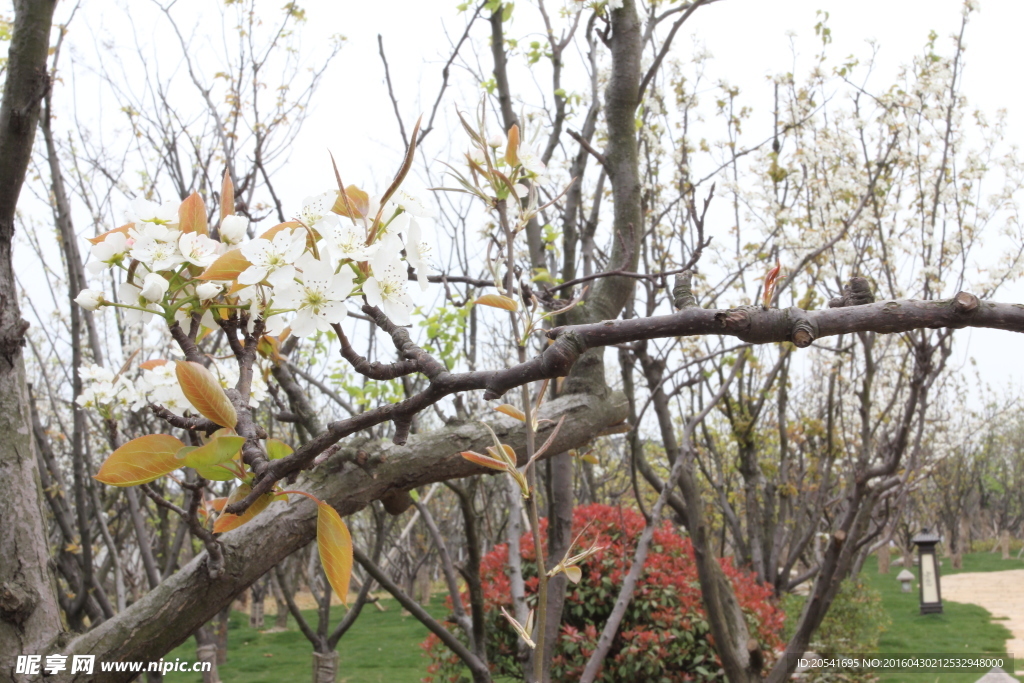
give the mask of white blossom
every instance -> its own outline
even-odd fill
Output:
[[[377,245],[366,246],[366,232],[362,225],[332,214],[320,222],[317,229],[324,241],[331,248],[331,253],[341,259],[350,259],[358,262],[368,260]]]
[[[185,396],[177,379],[175,365],[169,362],[144,371],[136,382],[138,397],[133,409],[137,410],[148,403],[160,405],[178,414],[188,411],[197,412]]]
[[[124,321],[130,325],[138,322],[147,323],[152,319],[154,313],[162,313],[160,306],[150,302],[142,296],[142,289],[125,281],[118,287],[118,298],[122,304],[138,307],[139,308],[123,308]]]
[[[428,275],[432,272],[429,261],[432,245],[421,239],[421,230],[418,222],[414,218],[410,220],[406,241],[406,253],[408,262],[415,270],[421,290],[426,290],[428,285]]]
[[[130,207],[125,214],[129,222],[140,223],[170,224],[178,223],[178,210],[180,203],[173,200],[160,204],[141,198],[137,198],[130,203]]]
[[[343,266],[341,273],[335,273],[329,263],[315,258],[307,252],[295,263],[301,270],[301,283],[294,281],[275,289],[274,306],[280,308],[293,309],[297,312],[291,322],[292,332],[300,337],[309,335],[316,330],[325,331],[330,329],[331,324],[340,322],[348,313],[344,302],[353,289],[354,274],[350,268]]]
[[[173,269],[185,261],[178,247],[178,239],[180,235],[180,231],[157,224],[146,224],[141,229],[134,228],[129,231],[130,237],[135,240],[129,253],[132,258],[141,262],[151,271],[169,270]]]
[[[405,289],[408,278],[406,264],[400,260],[400,246],[393,237],[388,237],[374,256],[371,266],[372,275],[363,283],[363,291],[369,304],[380,308],[396,325],[407,325],[411,323],[411,313],[415,304]]]
[[[131,246],[125,233],[115,231],[110,234],[101,242],[92,246],[91,253],[96,260],[86,266],[92,274],[97,274],[109,266],[120,262],[128,252]]]
[[[283,229],[270,240],[260,238],[250,241],[241,247],[242,253],[252,265],[238,276],[238,283],[245,285],[255,285],[266,279],[273,287],[291,282],[295,275],[294,261],[304,252],[306,245],[306,231]]]
[[[167,279],[158,273],[148,273],[143,280],[143,285],[140,292],[140,296],[150,302],[157,302],[162,300],[169,288],[169,283]]]
[[[76,399],[76,404],[82,407],[95,409],[106,417],[112,417],[115,409],[127,409],[138,401],[138,395],[133,383],[123,376],[114,377],[113,372],[95,365],[81,366],[79,370],[79,374],[86,385],[81,393]]]
[[[421,218],[434,217],[434,213],[417,197],[416,197],[400,189],[395,193],[393,201],[400,208],[412,216]]]
[[[303,200],[303,207],[300,213],[300,218],[305,225],[319,231],[318,223],[326,217],[332,215],[331,210],[339,196],[339,193],[335,191],[330,191],[323,193],[308,197]]]
[[[205,268],[212,264],[217,259],[220,244],[206,235],[196,232],[182,233],[178,241],[178,246],[184,260],[194,265]]]
[[[213,282],[205,282],[195,287],[196,294],[200,300],[209,300],[214,298],[220,294],[223,289],[223,285]]]

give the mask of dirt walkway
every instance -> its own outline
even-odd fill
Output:
[[[995,617],[1009,619],[999,622],[1012,632],[1012,638],[1006,642],[1007,652],[1014,655],[1017,675],[1024,675],[1024,570],[1009,570],[1005,571],[978,573],[965,573],[942,576],[941,581],[942,599],[956,602],[977,604],[987,610]]]

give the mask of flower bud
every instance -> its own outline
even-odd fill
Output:
[[[74,301],[83,308],[90,311],[96,310],[104,301],[104,295],[102,291],[90,289],[83,289]]]
[[[158,273],[150,273],[144,278],[140,296],[151,302],[157,302],[161,300],[169,288],[169,284],[168,280]]]
[[[202,300],[209,300],[219,295],[222,290],[222,286],[219,284],[211,282],[207,282],[197,286],[195,291],[198,297]]]
[[[240,243],[246,236],[249,224],[249,220],[242,216],[232,215],[223,218],[220,228],[220,238],[221,242],[234,245]]]

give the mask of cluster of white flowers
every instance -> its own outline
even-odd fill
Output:
[[[126,323],[147,322],[157,314],[167,320],[186,321],[199,314],[204,327],[215,328],[215,314],[245,309],[250,313],[250,325],[262,315],[268,334],[281,334],[287,326],[294,335],[307,336],[341,321],[347,314],[346,299],[363,294],[370,305],[379,306],[398,325],[409,325],[414,304],[407,290],[408,266],[414,267],[421,287],[425,290],[430,269],[430,246],[417,219],[430,215],[420,201],[399,190],[382,208],[379,198],[371,198],[358,191],[343,198],[335,190],[306,198],[296,221],[275,226],[256,239],[248,239],[249,221],[239,216],[224,216],[216,240],[203,231],[182,228],[178,203],[157,204],[143,199],[133,201],[126,217],[130,223],[106,234],[93,247],[89,271],[96,275],[109,268],[122,268],[129,277],[117,288],[117,302],[106,301],[103,291],[86,289],[75,300],[90,311],[106,304],[121,307]],[[232,250],[239,251],[230,266],[219,268],[214,264]]]
[[[172,362],[162,362],[143,369],[134,382],[123,374],[115,375],[111,370],[95,365],[83,365],[78,372],[85,385],[75,402],[84,408],[94,409],[106,418],[114,418],[120,411],[138,410],[149,404],[160,405],[179,414],[189,411],[198,415],[196,408],[188,401],[176,377],[175,366]],[[232,361],[213,361],[209,369],[224,389],[235,388],[238,378],[237,364]],[[254,407],[266,398],[268,390],[267,385],[261,373],[256,372],[251,383],[250,405]]]
[[[117,376],[109,370],[95,365],[81,366],[78,373],[86,386],[75,401],[80,407],[95,409],[105,417],[110,418],[122,410],[133,409],[139,400],[138,392],[132,382],[122,375]]]

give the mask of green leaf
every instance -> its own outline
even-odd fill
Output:
[[[182,461],[184,465],[195,468],[208,467],[226,462],[233,459],[240,451],[246,438],[234,435],[228,435],[230,430],[217,430],[208,443],[198,448],[183,448],[177,455],[178,459]]]

